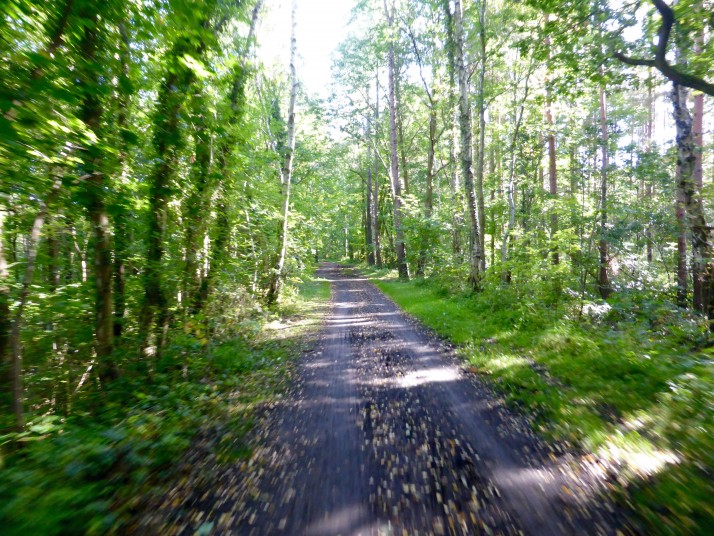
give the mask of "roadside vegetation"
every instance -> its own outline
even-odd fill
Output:
[[[622,500],[633,506],[648,534],[706,534],[714,519],[711,498],[714,494],[711,469],[714,465],[714,374],[712,341],[703,318],[682,312],[677,306],[639,293],[623,292],[607,302],[560,293],[548,285],[496,286],[478,294],[455,289],[454,282],[439,278],[398,283],[394,272],[374,270],[369,273],[379,287],[400,306],[439,335],[456,344],[467,371],[478,375],[505,397],[508,403],[531,417],[536,428],[544,437],[571,445],[583,453],[592,453],[617,468],[616,477]]]
[[[285,290],[286,296],[279,310],[269,311],[256,306],[239,315],[225,303],[224,314],[213,323],[211,339],[195,325],[187,323],[172,338],[172,343],[150,374],[136,362],[122,370],[122,377],[105,390],[76,397],[72,413],[66,417],[51,415],[36,417],[20,437],[8,435],[0,438],[6,448],[10,439],[22,445],[16,452],[7,451],[0,461],[0,523],[4,535],[121,533],[152,497],[160,497],[181,466],[179,462],[198,439],[210,442],[209,449],[219,461],[228,462],[250,455],[250,443],[246,438],[252,427],[256,409],[268,405],[284,392],[290,381],[294,362],[320,324],[329,295],[329,282],[307,277],[304,282]]]

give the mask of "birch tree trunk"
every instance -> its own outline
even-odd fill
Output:
[[[380,167],[379,162],[379,113],[380,107],[379,100],[379,83],[378,72],[375,76],[375,90],[376,94],[375,99],[375,120],[374,143],[374,171],[372,199],[373,204],[372,209],[372,219],[374,255],[376,264],[380,269],[383,264],[381,253],[380,240],[379,217],[379,171]]]
[[[700,194],[703,186],[703,127],[704,105],[704,97],[703,93],[699,92],[694,95],[692,134],[692,139],[695,150],[695,157],[693,173],[693,180],[697,193]],[[702,311],[704,307],[704,296],[703,279],[702,274],[697,271],[701,267],[695,262],[693,265],[693,303],[696,310]],[[695,44],[694,49],[695,54],[701,54],[703,37],[702,35],[698,35],[695,39]]]
[[[484,181],[485,146],[485,134],[486,126],[485,113],[486,109],[485,96],[486,50],[487,43],[485,26],[486,22],[486,0],[480,0],[479,15],[479,29],[480,63],[477,93],[477,109],[479,120],[479,141],[477,154],[475,191],[477,204],[478,228],[478,255],[479,271],[484,272],[486,267],[485,248],[485,208],[483,187]],[[463,24],[461,29],[463,38]]]
[[[647,151],[652,151],[652,146],[654,119],[654,103],[652,87],[652,79],[650,75],[648,78],[648,96],[647,100],[648,110],[648,118],[646,126],[646,147]],[[648,263],[652,263],[653,257],[653,225],[650,220],[645,231],[646,243],[646,257]],[[653,195],[652,181],[648,179],[645,190],[645,195],[648,201],[651,202]]]
[[[267,296],[267,303],[272,304],[277,302],[282,287],[288,242],[290,199],[290,191],[295,143],[295,107],[298,89],[298,82],[296,70],[296,50],[297,46],[296,35],[296,6],[297,0],[293,0],[291,17],[292,23],[290,53],[290,80],[291,90],[288,110],[287,133],[287,146],[285,152],[283,166],[280,173],[282,202],[282,219],[279,238],[280,246],[280,251],[277,262],[274,268]]]
[[[368,116],[366,128],[367,148],[367,163],[368,167],[367,172],[365,206],[365,230],[367,261],[370,266],[375,265],[375,259],[372,224],[373,220],[372,213],[372,203],[371,199],[372,195],[372,171],[371,139],[371,117]]]
[[[10,275],[4,247],[4,222],[7,213],[4,206],[0,206],[0,405],[3,411],[8,410],[7,415],[11,413],[13,407],[11,394],[13,390],[12,371],[12,362],[9,350],[12,324],[10,309]]]
[[[24,275],[13,318],[9,339],[10,354],[6,359],[9,366],[12,389],[12,408],[15,419],[15,426],[18,431],[22,430],[25,424],[23,404],[22,349],[21,333],[24,320],[24,312],[35,271],[39,240],[50,207],[59,196],[61,185],[61,178],[57,177],[54,181],[49,194],[35,216],[31,232],[27,242],[27,255]]]
[[[398,143],[397,128],[397,109],[395,79],[395,61],[394,38],[393,35],[389,45],[388,58],[388,72],[390,123],[390,148],[391,180],[393,199],[393,215],[395,235],[395,248],[399,280],[409,280],[409,273],[406,258],[406,252],[403,227],[402,226],[402,213],[401,182],[399,176]],[[389,27],[394,30],[394,6],[389,11],[386,0],[384,0],[384,7]]]
[[[509,180],[507,186],[507,197],[509,209],[509,215],[508,224],[503,236],[501,251],[501,256],[502,262],[505,266],[507,259],[509,242],[511,241],[511,235],[515,226],[515,173],[519,135],[525,108],[525,104],[528,98],[530,77],[534,66],[531,64],[525,80],[524,92],[519,104],[518,97],[518,81],[517,76],[514,82],[514,91],[513,100],[515,125],[509,149],[510,153]],[[509,269],[504,269],[502,276],[504,282],[509,283],[511,279],[511,273]]]
[[[461,0],[454,0],[454,51],[456,71],[459,88],[459,123],[461,147],[460,160],[469,217],[470,228],[469,239],[469,271],[468,282],[474,290],[481,289],[481,268],[482,260],[480,219],[477,210],[477,201],[474,186],[472,126],[467,72],[464,60],[464,36]]]
[[[696,152],[693,134],[693,121],[687,106],[687,88],[674,83],[672,94],[676,132],[677,158],[677,189],[681,196],[685,211],[688,229],[691,235],[693,260],[692,269],[694,277],[699,278],[701,287],[701,302],[696,304],[699,312],[706,313],[710,321],[714,318],[714,301],[711,294],[714,289],[714,264],[712,260],[712,243],[711,228],[707,225],[701,198],[698,194],[695,178]]]

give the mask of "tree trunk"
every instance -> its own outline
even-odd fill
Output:
[[[192,96],[194,133],[195,145],[191,190],[186,202],[183,220],[185,227],[185,255],[183,288],[185,303],[190,314],[194,314],[200,306],[199,291],[202,282],[199,267],[199,253],[206,231],[206,219],[204,215],[208,212],[209,196],[211,191],[209,187],[209,179],[212,162],[211,137],[207,117],[209,113],[206,104],[206,96],[202,94],[202,87],[194,87],[191,92]]]
[[[682,308],[686,308],[688,301],[688,280],[687,257],[687,232],[685,202],[685,195],[682,190],[681,167],[678,163],[676,173],[677,182],[676,203],[675,211],[677,226],[677,292],[676,297],[677,305]],[[699,278],[695,277],[695,280]]]
[[[648,78],[648,97],[647,101],[648,109],[648,118],[646,128],[646,145],[647,151],[652,151],[652,145],[654,122],[654,103],[652,87],[652,79],[650,75]],[[653,259],[653,225],[650,220],[645,231],[646,245],[646,254],[647,262],[651,264]],[[651,179],[646,182],[645,195],[650,204],[654,193],[653,192],[652,181]]]
[[[697,92],[694,97],[693,119],[692,132],[692,139],[695,149],[695,159],[693,173],[693,180],[698,195],[700,195],[703,185],[703,127],[704,105],[704,96],[701,92]],[[693,294],[694,308],[700,311],[704,310],[704,296],[703,279],[702,274],[698,273],[699,265],[694,262],[692,267],[693,275]],[[695,53],[700,55],[702,46],[702,37],[700,34],[695,40]]]
[[[21,333],[24,320],[24,309],[27,301],[35,270],[39,239],[50,207],[59,196],[61,185],[61,178],[56,178],[46,199],[35,216],[31,232],[27,242],[27,255],[24,275],[14,314],[9,340],[10,352],[9,360],[10,374],[12,386],[12,406],[16,429],[20,432],[25,426],[23,403],[22,348]]]
[[[5,206],[0,206],[0,402],[2,410],[8,409],[7,416],[12,413],[13,406],[11,393],[13,393],[12,368],[12,360],[9,353],[10,337],[12,324],[10,308],[11,297],[10,292],[10,275],[5,254],[5,245],[4,222],[6,215]],[[4,432],[0,427],[0,433]]]
[[[701,198],[698,194],[695,178],[696,150],[693,134],[693,121],[687,106],[687,100],[688,90],[684,87],[674,83],[672,94],[676,132],[677,156],[677,170],[678,190],[681,194],[685,210],[688,227],[691,235],[693,262],[692,270],[694,276],[700,280],[701,290],[701,302],[696,304],[699,312],[706,313],[710,321],[714,319],[714,300],[711,299],[714,288],[714,264],[712,260],[712,245],[711,228],[707,225]]]
[[[409,279],[409,273],[406,258],[406,251],[404,235],[402,224],[402,211],[401,182],[399,176],[398,143],[397,130],[397,109],[395,79],[395,49],[393,38],[389,43],[388,56],[388,74],[390,119],[391,179],[393,202],[393,221],[395,233],[395,249],[399,279],[405,281]],[[385,13],[389,27],[394,29],[394,5],[390,13],[387,4],[387,0],[384,0]]]
[[[400,172],[401,171],[403,179],[404,193],[408,195],[410,192],[410,179],[408,171],[406,155],[406,145],[403,126],[403,119],[401,111],[401,107],[398,106],[396,119],[398,136],[398,144],[401,166]],[[395,66],[395,97],[397,104],[402,102],[399,71]]]
[[[509,216],[507,228],[503,236],[501,255],[504,270],[502,276],[502,280],[506,283],[510,283],[511,277],[511,270],[504,267],[507,261],[508,249],[513,247],[512,244],[511,235],[515,226],[515,189],[516,165],[519,135],[525,108],[525,104],[528,98],[530,77],[532,73],[533,68],[532,64],[525,79],[525,84],[523,96],[519,104],[518,97],[518,80],[517,75],[514,80],[514,93],[513,97],[514,117],[514,128],[509,150],[510,156],[509,179],[507,187],[507,195],[509,210]]]
[[[479,271],[484,272],[486,267],[485,248],[485,208],[483,187],[484,181],[485,141],[485,132],[486,126],[485,113],[486,109],[485,96],[486,51],[486,0],[480,0],[479,13],[479,29],[480,63],[477,94],[477,109],[479,120],[479,142],[477,154],[475,191],[477,200],[478,212],[478,233]]]
[[[113,380],[117,375],[116,365],[110,358],[113,348],[113,314],[112,281],[113,268],[112,257],[112,233],[104,194],[109,183],[104,164],[102,150],[97,144],[91,144],[82,151],[82,164],[88,201],[87,205],[94,238],[95,333],[95,348],[99,365],[98,371],[101,382]],[[80,88],[82,99],[80,117],[89,130],[93,132],[97,140],[102,139],[101,122],[103,111],[99,98],[99,74],[96,57],[100,19],[99,14],[90,7],[82,13],[85,23],[81,46],[83,64],[80,70]]]
[[[115,345],[118,345],[123,333],[126,309],[125,288],[125,265],[128,246],[130,242],[128,221],[130,216],[123,205],[115,203],[114,231],[113,289],[114,309],[113,332]],[[118,106],[117,125],[121,132],[128,128],[129,94],[123,89],[130,86],[130,43],[126,28],[126,22],[122,21],[118,26],[121,39],[121,46],[119,54],[121,66],[121,80],[118,85],[119,89],[117,93]],[[118,167],[119,173],[124,175],[129,150],[128,143],[124,141],[120,149]]]
[[[277,263],[274,268],[267,296],[267,302],[272,305],[277,302],[283,282],[283,273],[287,252],[290,197],[290,191],[295,143],[295,106],[297,97],[298,83],[296,68],[296,0],[292,0],[292,24],[290,54],[290,75],[291,91],[288,112],[287,135],[287,145],[284,157],[284,162],[281,172],[282,218],[279,239],[281,245]]]
[[[461,0],[454,0],[454,36],[455,60],[459,90],[459,124],[461,139],[461,167],[468,210],[470,227],[469,275],[468,282],[472,289],[477,290],[481,288],[481,267],[482,263],[480,219],[477,210],[477,199],[474,187],[473,156],[472,125],[469,98],[468,73],[465,65],[464,42],[464,36]]]
[[[430,226],[433,213],[433,204],[434,194],[433,190],[434,168],[436,139],[437,121],[437,112],[433,101],[430,105],[429,138],[429,147],[427,157],[426,181],[426,186],[424,205],[424,211],[425,223]],[[421,249],[418,263],[417,272],[417,276],[424,276],[427,262],[427,245],[430,241],[430,235],[426,235],[422,240],[420,246]]]
[[[600,294],[603,299],[607,299],[612,293],[612,289],[610,284],[608,271],[609,267],[608,244],[606,237],[608,217],[608,207],[607,202],[609,157],[608,144],[607,105],[605,87],[601,85],[600,90],[600,103],[599,108],[601,135],[601,149],[602,153],[601,172],[601,198],[600,221],[600,234],[598,242],[599,259],[598,282],[598,289]]]
[[[375,76],[375,93],[376,91],[374,146],[374,181],[372,197],[372,212],[373,223],[372,221],[374,254],[376,264],[380,269],[383,264],[380,245],[379,212],[379,161],[379,115],[380,109],[379,100],[379,83],[378,72]]]
[[[547,49],[546,99],[546,123],[548,131],[547,141],[548,145],[548,164],[549,192],[554,203],[557,199],[558,194],[557,181],[556,152],[554,125],[552,110],[552,91],[550,87],[550,81],[551,47],[550,36],[547,36],[545,42]],[[553,207],[551,211],[551,243],[552,261],[554,265],[558,265],[560,261],[559,253],[557,245],[558,221],[557,207]],[[548,15],[546,15],[545,22],[548,23]]]
[[[153,142],[157,157],[157,162],[149,180],[149,218],[147,260],[144,275],[144,301],[140,318],[140,332],[143,344],[148,347],[154,334],[152,327],[156,318],[156,327],[159,332],[163,332],[164,325],[168,318],[168,301],[163,287],[162,268],[164,253],[164,240],[166,229],[167,210],[170,194],[170,183],[178,160],[179,128],[180,116],[183,109],[187,89],[192,78],[191,73],[176,62],[162,82],[159,92],[156,115],[157,122]],[[161,350],[160,341],[157,341],[157,353]],[[175,46],[175,56],[180,56],[179,51]]]
[[[368,115],[366,128],[367,148],[367,176],[366,185],[365,208],[365,222],[364,220],[365,229],[366,249],[368,265],[373,266],[375,263],[375,256],[373,240],[373,230],[372,201],[372,163],[371,146],[372,140],[370,139],[371,135],[371,117]]]

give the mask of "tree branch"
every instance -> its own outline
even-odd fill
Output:
[[[628,57],[619,52],[615,52],[613,56],[623,63],[633,66],[644,66],[653,67],[660,71],[663,75],[674,83],[693,89],[714,97],[714,83],[708,82],[702,78],[682,72],[667,62],[666,55],[672,28],[676,22],[674,10],[663,0],[650,0],[661,16],[661,25],[658,31],[658,41],[654,59],[650,60],[646,59]]]

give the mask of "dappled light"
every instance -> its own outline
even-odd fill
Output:
[[[709,534],[714,526],[714,113],[714,0],[498,0],[1,0],[0,5],[0,533],[4,536],[126,534],[180,536],[342,535],[669,536]]]

